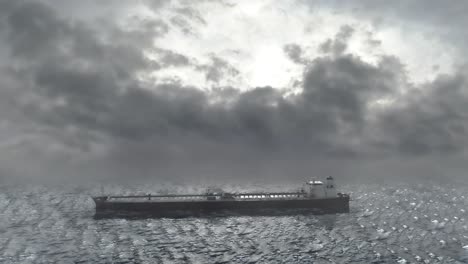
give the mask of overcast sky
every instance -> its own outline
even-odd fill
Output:
[[[47,177],[93,179],[104,177],[134,178],[147,177],[163,180],[252,180],[295,180],[332,175],[344,179],[373,179],[398,180],[415,176],[449,180],[466,177],[467,162],[468,81],[467,76],[468,2],[463,0],[446,2],[435,0],[384,1],[226,0],[222,1],[156,0],[123,1],[117,0],[0,0],[0,174],[2,178],[28,177],[39,178]]]

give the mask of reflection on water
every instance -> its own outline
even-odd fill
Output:
[[[416,263],[458,263],[468,261],[467,187],[413,187],[345,186],[346,192],[352,192],[351,214],[319,215],[304,214],[271,216],[227,216],[173,219],[166,218],[154,219],[109,219],[95,220],[93,203],[89,196],[68,191],[38,187],[2,189],[0,193],[0,263],[124,263],[128,262],[149,263],[245,263],[249,262],[270,263],[351,263]]]

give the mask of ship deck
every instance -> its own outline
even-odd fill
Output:
[[[168,195],[140,195],[118,196],[101,196],[94,198],[109,203],[134,202],[144,202],[148,203],[163,202],[180,202],[182,201],[187,202],[194,201],[198,202],[202,201],[211,202],[231,200],[232,201],[242,201],[265,200],[293,200],[308,199],[303,192],[278,192],[262,193],[229,193],[228,195],[222,194],[190,194],[178,195],[174,194]]]

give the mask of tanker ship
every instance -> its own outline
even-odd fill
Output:
[[[96,205],[96,211],[95,218],[122,217],[181,217],[223,214],[248,215],[273,215],[298,212],[321,214],[342,213],[349,213],[350,196],[336,191],[333,177],[327,177],[325,183],[319,180],[311,180],[306,182],[301,189],[295,192],[267,192],[235,193],[225,192],[220,189],[209,189],[203,194],[137,195],[129,196],[100,196],[92,197]]]

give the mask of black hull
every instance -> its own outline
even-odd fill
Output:
[[[95,218],[128,218],[151,217],[180,217],[222,215],[276,215],[304,213],[322,214],[349,213],[349,196],[318,199],[296,199],[274,200],[252,200],[238,201],[234,200],[200,201],[169,201],[165,202],[157,201],[138,202],[124,201],[108,201],[94,198],[96,205],[96,211]]]

